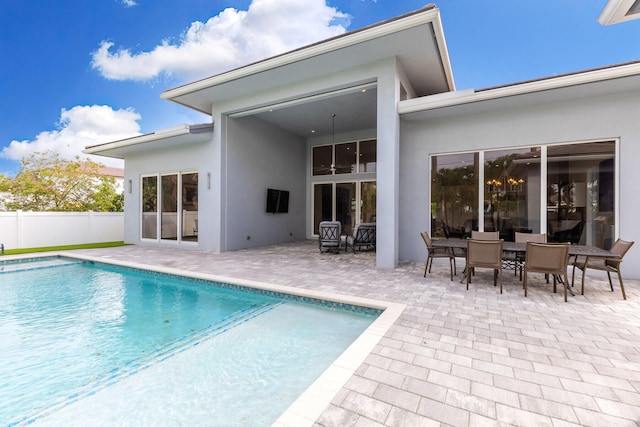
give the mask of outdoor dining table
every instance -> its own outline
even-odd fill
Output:
[[[571,244],[569,247],[569,256],[583,256],[609,258],[618,258],[618,255],[613,253],[608,250],[593,246],[587,245]],[[450,239],[435,239],[432,241],[434,247],[467,250],[467,239],[448,238]],[[526,254],[526,243],[505,241],[503,243],[503,253],[515,253]],[[572,291],[569,287],[570,294],[574,295]],[[463,278],[465,277],[466,271],[463,274]]]

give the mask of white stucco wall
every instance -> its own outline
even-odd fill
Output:
[[[126,243],[141,244],[140,233],[141,221],[140,215],[141,203],[141,177],[145,175],[195,171],[199,173],[198,199],[199,219],[198,246],[191,242],[185,242],[180,246],[187,248],[214,249],[215,237],[212,233],[213,227],[209,218],[201,214],[212,208],[215,202],[212,198],[211,191],[207,187],[207,173],[213,173],[213,156],[211,143],[202,142],[188,144],[172,149],[154,149],[151,145],[143,152],[129,154],[126,159],[125,178],[125,215],[124,222]],[[153,242],[145,239],[145,244],[169,246],[175,246],[179,244],[174,241],[167,241]],[[128,180],[132,181],[132,192],[128,191]]]
[[[226,198],[223,231],[223,250],[233,250],[305,239],[306,164],[306,141],[302,138],[275,127],[259,119],[249,117],[233,119],[226,119],[226,131],[227,141],[225,159],[227,175],[226,184],[222,192]],[[289,200],[288,213],[266,213],[267,188],[289,191]]]
[[[619,138],[620,148],[619,222],[618,229],[620,238],[640,242],[640,225],[638,221],[640,209],[640,201],[637,183],[640,179],[640,168],[638,164],[640,157],[640,91],[626,91],[605,95],[557,102],[533,103],[519,108],[512,100],[494,101],[469,108],[444,110],[408,115],[401,120],[400,164],[400,259],[423,261],[427,253],[418,232],[429,229],[429,155],[481,149],[500,148]],[[640,244],[631,248],[623,264],[623,277],[640,278]]]

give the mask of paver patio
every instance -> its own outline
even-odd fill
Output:
[[[531,275],[528,297],[524,297],[521,283],[510,270],[505,271],[504,292],[501,296],[494,286],[490,271],[478,270],[467,292],[459,280],[464,261],[458,259],[458,276],[450,282],[448,261],[435,260],[432,273],[423,279],[424,263],[404,262],[395,270],[376,269],[374,253],[319,254],[316,242],[306,241],[218,254],[198,251],[133,246],[76,251],[87,255],[206,273],[401,303],[408,307],[318,419],[316,426],[483,426],[500,425],[537,426],[640,426],[640,281],[624,280],[628,299],[624,301],[614,277],[615,292],[610,291],[606,277],[589,271],[584,296],[578,294],[564,303],[561,288],[554,294],[541,275]]]

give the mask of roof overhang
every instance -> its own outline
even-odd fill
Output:
[[[622,22],[640,18],[640,0],[608,0],[608,1],[600,15],[598,21],[603,25],[609,25]]]
[[[368,64],[391,57],[397,58],[404,70],[410,83],[418,96],[427,95],[455,90],[453,75],[438,9],[432,4],[417,11],[280,55],[179,87],[165,91],[160,97],[210,115],[213,104],[314,78]]]
[[[553,77],[475,91],[471,89],[401,101],[398,105],[398,113],[405,119],[422,118],[426,116],[434,117],[438,115],[459,114],[463,111],[475,111],[474,109],[485,109],[491,104],[501,108],[506,106],[513,107],[536,103],[565,101],[575,99],[612,93],[637,90],[640,86],[640,61]]]
[[[123,159],[128,155],[152,149],[174,148],[180,146],[206,142],[212,139],[213,123],[192,125],[185,124],[126,139],[86,147],[83,153]]]

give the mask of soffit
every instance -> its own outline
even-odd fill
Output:
[[[392,57],[396,57],[418,97],[452,90],[454,86],[448,55],[442,32],[438,9],[430,9],[362,31],[358,31],[254,64],[164,92],[162,97],[207,114],[211,113],[213,104],[296,83],[361,66]]]
[[[208,142],[212,137],[213,124],[202,124],[200,125],[182,125],[130,138],[87,147],[82,151],[87,154],[95,154],[115,158],[124,159],[132,154],[148,152],[151,150],[175,149],[178,147]]]

